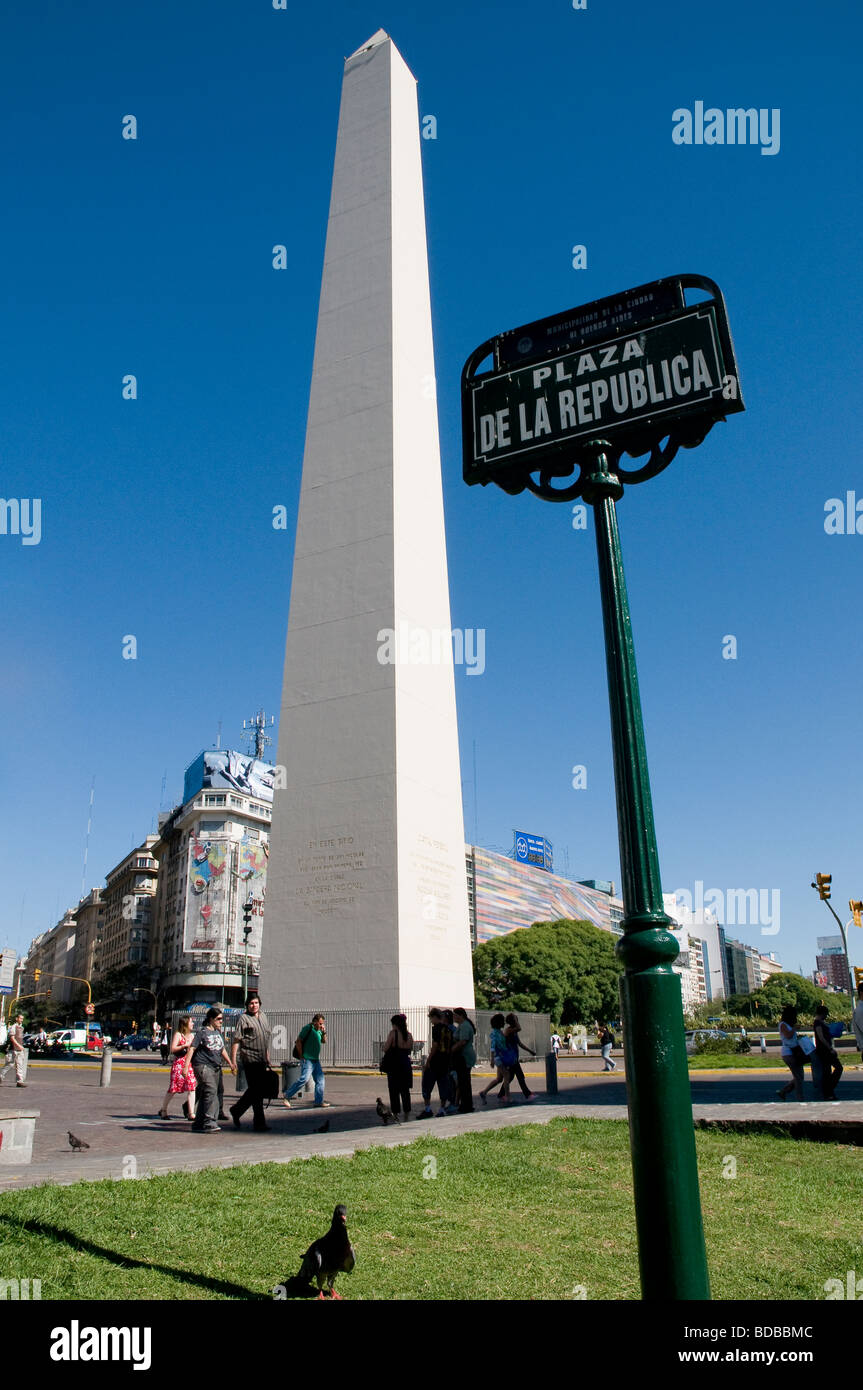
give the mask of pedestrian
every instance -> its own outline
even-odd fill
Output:
[[[487,1104],[487,1094],[499,1085],[498,1100],[503,1104],[509,1103],[509,1089],[513,1073],[513,1066],[517,1059],[517,1050],[506,1039],[503,1031],[505,1020],[503,1013],[495,1013],[490,1020],[490,1043],[491,1063],[496,1069],[496,1078],[478,1093],[483,1104]]]
[[[604,1072],[614,1072],[617,1068],[612,1056],[612,1050],[615,1045],[615,1038],[609,1027],[605,1024],[597,1024],[597,1030],[601,1053],[604,1063]]]
[[[8,1028],[6,1044],[7,1048],[7,1057],[6,1064],[0,1071],[0,1083],[4,1080],[7,1072],[14,1064],[17,1088],[25,1088],[24,1074],[25,1052],[23,1040],[24,1031],[23,1026],[23,1015],[19,1013]]]
[[[793,1079],[777,1091],[777,1096],[784,1101],[790,1092],[794,1091],[796,1100],[802,1103],[804,1099],[803,1090],[805,1055],[800,1045],[797,1030],[797,1009],[792,1005],[786,1005],[781,1014],[780,1025],[781,1055],[783,1061],[791,1073]]]
[[[857,1048],[863,1055],[863,985],[858,987],[858,1001],[855,1007],[852,1018],[852,1027]]]
[[[382,1069],[387,1079],[391,1112],[397,1117],[401,1108],[407,1120],[411,1112],[411,1092],[413,1076],[411,1061],[413,1039],[407,1028],[407,1020],[405,1015],[400,1013],[391,1017],[391,1030],[386,1039],[381,1064]]]
[[[159,1048],[161,1056],[162,1063],[166,1065],[171,1055],[171,1046],[172,1040],[169,1026],[167,1020],[162,1031]]]
[[[185,1014],[180,1018],[178,1027],[169,1043],[172,1063],[168,1089],[159,1112],[159,1119],[169,1119],[168,1107],[172,1096],[179,1094],[184,1095],[183,1112],[190,1121],[194,1120],[194,1099],[196,1087],[196,1077],[192,1068],[185,1069],[185,1063],[193,1044],[194,1030],[191,1015]]]
[[[299,1056],[302,1062],[299,1079],[290,1086],[284,1097],[285,1108],[291,1108],[291,1098],[303,1089],[310,1077],[314,1078],[314,1106],[329,1108],[330,1104],[324,1099],[325,1087],[325,1078],[320,1058],[321,1050],[327,1040],[324,1014],[317,1013],[302,1030],[295,1042],[295,1055]]]
[[[561,1039],[558,1033],[554,1032],[551,1036],[550,1043],[556,1059],[557,1059],[562,1046]]]
[[[432,1117],[431,1098],[436,1084],[438,1089],[440,1106],[436,1117],[444,1116],[450,1103],[451,1093],[449,1073],[452,1067],[453,1028],[446,1022],[441,1009],[433,1008],[428,1012],[431,1026],[431,1048],[422,1073],[421,1086],[424,1108],[417,1115],[417,1119]]]
[[[563,1049],[571,1055],[574,1055],[573,1035],[568,1031],[563,1040]]]
[[[465,1009],[460,1007],[453,1010],[455,1026],[453,1044],[453,1059],[457,1085],[457,1105],[460,1113],[472,1113],[474,1109],[471,1085],[471,1071],[476,1064],[476,1054],[474,1042],[476,1031],[475,1025],[468,1017]]]
[[[219,1006],[213,1006],[207,1012],[204,1024],[194,1036],[193,1045],[184,1064],[185,1074],[193,1069],[196,1081],[196,1103],[193,1130],[200,1133],[211,1133],[220,1132],[218,1090],[218,1079],[224,1062],[235,1075],[237,1069],[226,1052],[224,1036],[222,1032],[223,1012]]]
[[[515,1048],[515,1060],[512,1066],[512,1079],[517,1080],[525,1102],[532,1102],[536,1097],[536,1093],[532,1092],[528,1086],[519,1058],[519,1048],[529,1053],[534,1059],[537,1054],[520,1040],[520,1024],[516,1013],[509,1013],[505,1017],[504,1037],[510,1049]]]
[[[250,1106],[253,1111],[253,1129],[259,1132],[269,1130],[264,1114],[264,1092],[267,1070],[270,1066],[269,1047],[272,1031],[266,1016],[262,1010],[259,995],[250,993],[246,1000],[246,1011],[235,1024],[231,1055],[232,1063],[236,1066],[238,1054],[243,1067],[247,1088],[241,1098],[229,1109],[235,1128],[240,1129],[240,1118]]]
[[[844,1071],[826,1021],[829,1011],[827,1006],[823,1004],[816,1008],[814,1018],[815,1053],[821,1068],[820,1088],[822,1099],[829,1102],[836,1102],[835,1089]]]

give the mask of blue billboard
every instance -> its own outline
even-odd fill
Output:
[[[540,836],[514,831],[515,837],[514,857],[517,862],[549,871],[553,871],[553,849],[550,841]]]

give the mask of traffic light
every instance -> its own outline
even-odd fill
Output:
[[[816,881],[810,886],[818,888],[820,900],[826,901],[830,899],[831,893],[831,889],[832,875],[826,874],[816,873],[815,878]]]
[[[859,967],[854,967],[855,984],[858,990],[863,986],[863,968]]]
[[[0,951],[0,967],[2,967],[3,955],[2,951],[1,953]]]
[[[849,907],[852,913],[854,924],[859,927],[863,926],[863,901],[855,900],[849,900]],[[0,956],[0,961],[2,961],[2,956]]]
[[[249,898],[243,905],[243,913],[244,921],[247,925],[251,922],[253,911],[253,900]]]
[[[41,969],[34,969],[34,979],[37,983],[41,976]]]

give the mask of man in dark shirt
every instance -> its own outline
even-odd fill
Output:
[[[195,1117],[192,1128],[196,1132],[209,1133],[220,1132],[219,1120],[218,1082],[223,1061],[236,1074],[236,1069],[225,1049],[222,1031],[223,1009],[214,1006],[208,1010],[204,1025],[195,1035],[191,1064],[196,1078]]]
[[[837,1052],[827,1023],[828,1009],[826,1005],[820,1005],[815,1011],[813,1028],[815,1043],[815,1054],[820,1064],[822,1076],[821,1082],[822,1096],[825,1101],[836,1102],[835,1089],[843,1073],[844,1069],[839,1061]]]
[[[270,1128],[265,1121],[263,1104],[266,1073],[270,1064],[269,1049],[271,1029],[257,994],[250,994],[246,1001],[246,1012],[236,1021],[231,1056],[232,1063],[236,1066],[238,1055],[242,1063],[247,1085],[245,1093],[230,1109],[235,1128],[240,1128],[240,1118],[250,1106],[253,1110],[253,1128],[257,1131],[264,1131]]]

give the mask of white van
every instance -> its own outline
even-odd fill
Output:
[[[84,1051],[87,1047],[87,1035],[85,1029],[72,1028],[53,1031],[48,1036],[48,1046],[59,1040],[67,1049]]]

